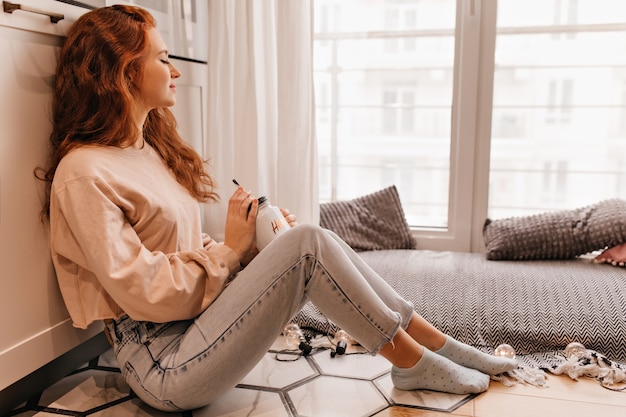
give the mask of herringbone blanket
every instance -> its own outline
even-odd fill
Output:
[[[414,303],[416,311],[441,330],[460,340],[489,352],[503,342],[514,346],[521,362],[531,366],[548,367],[560,363],[560,353],[568,343],[576,341],[622,364],[626,363],[626,268],[618,268],[604,264],[595,264],[587,259],[559,261],[488,261],[484,254],[417,250],[384,250],[361,252],[363,259],[404,297]],[[337,329],[310,303],[294,318],[300,325],[320,332],[333,334]]]

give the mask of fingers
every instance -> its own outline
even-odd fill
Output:
[[[242,216],[247,217],[250,212],[252,205],[253,200],[254,200],[249,192],[247,192],[240,204],[239,209],[242,215]]]
[[[295,215],[290,213],[289,209],[280,208],[280,210],[288,224],[292,227],[293,227],[298,224],[297,223],[297,219]]]
[[[256,219],[256,213],[258,205],[258,200],[252,196],[252,194],[249,190],[245,190],[242,186],[238,186],[229,200],[229,210],[238,217],[251,221]]]
[[[256,198],[251,198],[251,202],[250,203],[247,207],[247,218],[250,223],[255,224],[256,224],[256,219],[258,212],[258,199]]]
[[[230,198],[243,198],[251,196],[251,192],[248,190],[246,190],[242,187],[244,186],[238,186],[234,192],[232,197]]]
[[[224,243],[235,251],[241,260],[246,258],[252,247],[254,242],[255,231],[256,213],[258,210],[258,204],[257,199],[252,197],[250,192],[246,190],[242,187],[238,187],[229,200],[225,229],[225,236]]]

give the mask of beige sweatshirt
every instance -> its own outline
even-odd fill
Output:
[[[50,238],[52,258],[63,298],[75,326],[84,329],[95,320],[120,317],[124,312],[136,320],[163,322],[194,318],[206,309],[222,290],[230,277],[239,270],[239,258],[230,248],[202,233],[199,204],[176,180],[161,158],[147,143],[143,149],[90,146],[77,149],[63,158],[56,171],[52,187],[50,213]]]

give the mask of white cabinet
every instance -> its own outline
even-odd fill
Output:
[[[171,59],[172,63],[179,69],[182,75],[177,81],[176,105],[171,108],[178,122],[178,130],[183,139],[189,143],[203,158],[207,158],[204,145],[206,138],[207,127],[205,126],[208,98],[208,69],[206,64],[199,63],[175,59]]]
[[[0,315],[0,390],[56,358],[101,331],[101,327],[95,326],[87,331],[73,329],[59,292],[50,257],[45,228],[40,219],[43,184],[33,176],[34,167],[45,165],[50,124],[49,100],[58,47],[67,28],[85,9],[53,1],[19,1],[19,3],[38,9],[63,14],[66,18],[55,24],[45,15],[17,10],[11,14],[0,11],[0,78],[3,84],[0,97]]]
[[[58,49],[69,26],[87,9],[51,0],[15,0],[11,3],[17,3],[43,11],[63,14],[65,18],[54,24],[47,15],[23,11],[10,13],[0,12],[0,79],[2,83],[0,98],[0,318],[0,394],[7,387],[101,332],[103,326],[95,324],[85,331],[73,328],[59,291],[50,256],[45,227],[40,220],[40,213],[44,184],[34,177],[33,169],[46,164],[48,136],[50,132],[50,95]],[[206,106],[207,64],[174,60],[184,75],[178,82],[178,105],[173,109],[178,118],[181,134],[202,154],[206,128],[203,123]]]
[[[208,59],[208,0],[162,0],[158,1],[150,0],[104,0],[106,5],[119,4],[134,5],[146,8],[154,17],[157,22],[157,27],[167,45],[171,55],[205,63]]]

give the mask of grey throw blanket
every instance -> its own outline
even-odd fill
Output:
[[[364,260],[404,297],[414,303],[415,310],[438,328],[460,340],[490,353],[502,342],[514,346],[521,362],[531,366],[547,368],[562,362],[560,353],[569,342],[579,342],[589,349],[595,350],[620,363],[626,363],[626,269],[594,263],[587,259],[556,261],[488,261],[484,254],[428,251],[424,250],[380,250],[360,253]],[[309,302],[295,318],[300,325],[320,332],[332,334],[338,329]]]

